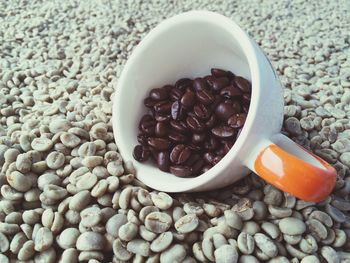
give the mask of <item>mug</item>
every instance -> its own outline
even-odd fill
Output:
[[[283,119],[283,91],[277,76],[270,62],[256,43],[233,21],[221,15],[206,11],[190,11],[173,17],[162,22],[149,33],[135,49],[126,64],[120,77],[113,99],[113,130],[118,148],[124,160],[133,160],[133,148],[137,144],[138,122],[143,114],[147,111],[143,103],[150,90],[168,84],[172,84],[177,80],[184,77],[194,78],[209,74],[211,68],[220,68],[231,71],[251,81],[252,85],[252,98],[246,121],[238,139],[228,153],[212,168],[199,176],[190,178],[181,178],[159,170],[154,164],[134,162],[138,179],[150,187],[160,191],[171,192],[206,191],[226,186],[242,178],[252,171],[274,186],[299,198],[309,201],[321,201],[331,193],[336,181],[336,170],[322,159],[314,155],[285,136],[281,134]]]

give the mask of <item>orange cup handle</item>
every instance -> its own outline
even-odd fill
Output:
[[[254,169],[257,174],[271,184],[280,189],[306,201],[318,202],[324,200],[331,192],[334,187],[336,180],[336,170],[328,163],[319,157],[313,154],[283,135],[280,134],[275,137],[276,144],[272,143],[265,145],[263,149],[258,153],[254,163]]]

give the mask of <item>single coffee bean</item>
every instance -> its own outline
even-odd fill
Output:
[[[137,139],[137,140],[141,145],[146,146],[147,144],[147,137],[148,139],[147,135],[140,133],[142,134],[138,134]]]
[[[165,151],[164,151],[157,153],[157,164],[159,169],[165,172],[167,172],[169,171],[170,163],[169,152]]]
[[[201,90],[207,89],[207,83],[205,79],[201,78],[198,78],[194,79],[193,83],[193,87],[197,92]]]
[[[201,104],[197,104],[193,107],[193,111],[194,113],[198,118],[202,120],[206,120],[211,116],[211,112],[210,111],[205,105]]]
[[[170,143],[167,139],[154,137],[150,137],[149,139],[148,137],[148,145],[158,150],[165,150],[169,148],[170,147]]]
[[[180,89],[181,90],[182,90],[192,85],[192,80],[188,78],[183,78],[179,80],[175,83],[175,87]]]
[[[228,77],[229,75],[229,72],[218,68],[212,68],[211,70],[211,74],[215,77],[217,78],[224,77]],[[233,74],[231,71],[230,73]]]
[[[174,166],[170,166],[170,172],[177,176],[181,177],[185,177],[193,175],[192,174],[192,169],[190,167],[186,166],[176,165],[172,165]]]
[[[188,126],[192,131],[199,132],[204,131],[206,127],[205,126],[197,117],[193,116],[189,116],[186,118],[186,122]]]
[[[249,105],[251,100],[251,94],[249,93],[244,93],[242,97],[243,100],[242,101],[243,105]]]
[[[228,120],[227,122],[230,127],[235,128],[239,128],[243,127],[244,124],[246,120],[247,114],[245,113],[236,113],[238,114],[233,114]]]
[[[181,121],[171,120],[170,122],[170,126],[176,131],[181,133],[184,134],[188,132],[188,128],[185,122]]]
[[[151,99],[153,98],[147,97],[148,98],[144,99],[144,105],[149,108],[153,108],[154,106],[157,102],[158,101]]]
[[[212,165],[214,164],[214,158],[216,157],[214,153],[210,152],[207,152],[203,154],[203,160],[207,163],[205,164]]]
[[[158,137],[163,137],[167,135],[168,131],[168,125],[164,122],[157,122],[156,126],[155,127],[155,135]]]
[[[163,113],[165,114],[170,113],[171,108],[172,106],[171,102],[167,101],[161,101],[157,103],[154,106],[154,108],[155,112],[159,113]]]
[[[245,93],[250,93],[251,91],[251,86],[250,82],[242,77],[238,76],[235,76],[234,80],[233,81],[234,84]]]
[[[199,90],[201,91],[197,91],[196,94],[198,100],[205,105],[209,105],[215,101],[215,98],[212,93],[208,90]]]
[[[220,91],[220,95],[224,97],[229,98],[238,97],[242,95],[242,91],[238,88],[232,84],[224,88]]]
[[[205,122],[205,125],[207,129],[211,129],[216,124],[217,120],[217,119],[214,114]]]
[[[151,99],[155,100],[156,101],[161,101],[167,99],[169,97],[169,93],[167,89],[165,88],[154,88],[156,89],[152,89],[149,94]]]
[[[181,113],[181,105],[179,101],[175,101],[171,106],[171,113],[172,119],[176,120],[180,119]]]
[[[148,121],[142,122],[140,125],[141,127],[141,131],[145,134],[150,135],[154,135],[155,133],[155,128],[156,122],[152,120],[153,121]]]
[[[219,146],[219,142],[217,138],[213,136],[210,136],[209,139],[207,139],[204,143],[204,149],[210,151],[214,151]]]
[[[235,134],[235,130],[233,128],[226,126],[218,126],[220,127],[215,127],[211,129],[212,134],[220,138],[227,138],[231,137]]]
[[[181,100],[181,104],[187,109],[191,108],[195,102],[195,93],[191,91],[187,91],[182,97]]]
[[[186,142],[187,138],[186,135],[179,133],[181,132],[175,131],[170,131],[168,135],[168,138],[172,141],[178,143],[182,143]]]
[[[175,101],[180,100],[184,93],[183,91],[177,88],[172,88],[174,89],[171,89],[170,93],[170,97],[171,101]]]
[[[198,175],[202,169],[204,165],[204,163],[203,159],[198,159],[192,166],[192,174],[194,175]]]
[[[150,151],[148,150],[144,147],[140,145],[136,145],[133,152],[133,156],[137,161],[141,162],[145,162],[144,161],[148,160],[148,159],[150,155]]]
[[[156,162],[158,154],[158,150],[152,147],[148,147],[148,150],[150,151],[150,155]]]
[[[143,115],[139,123],[139,129],[141,129],[141,125],[144,123],[146,123],[150,121],[153,121],[154,120],[152,116],[153,115],[148,114],[144,114],[146,115]]]
[[[225,141],[223,144],[224,155],[228,153],[232,147],[234,143],[233,141]]]
[[[208,82],[209,86],[211,86],[214,91],[219,91],[228,85],[229,85],[229,79],[226,77],[222,77],[220,78],[216,78],[212,80],[209,80]]]
[[[170,154],[170,159],[172,162],[173,163],[177,164],[181,164],[185,162],[190,156],[191,155],[191,151],[189,148],[182,144],[177,144],[172,150]]]
[[[201,152],[202,150],[201,146],[193,144],[194,143],[189,143],[187,146],[194,152]]]
[[[157,122],[169,122],[167,121],[171,120],[171,115],[169,114],[155,113],[154,117]]]
[[[224,156],[226,154],[225,151],[224,147],[222,145],[220,146],[215,150],[215,154],[217,155]]]
[[[193,135],[192,133],[192,142],[195,144],[199,144],[204,142],[207,136],[205,133],[202,133],[198,134],[194,133]]]
[[[233,114],[238,113],[240,112],[240,108],[238,108],[235,105],[228,102],[222,102],[216,107],[215,112],[218,118],[224,121],[227,121]],[[240,105],[238,106],[240,107]]]

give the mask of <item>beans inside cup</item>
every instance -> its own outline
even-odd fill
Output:
[[[185,78],[180,79],[173,85],[166,85],[160,88],[155,88],[151,90],[148,97],[144,99],[144,104],[148,110],[142,117],[139,123],[139,131],[137,139],[140,144],[135,146],[133,153],[134,158],[141,163],[150,159],[154,161],[160,170],[182,177],[197,176],[207,171],[221,160],[229,151],[237,139],[246,120],[251,98],[251,83],[246,79],[236,75],[229,71],[213,68],[210,75],[193,79]]]

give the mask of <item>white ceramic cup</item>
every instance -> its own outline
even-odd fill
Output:
[[[193,178],[181,178],[159,170],[154,164],[134,162],[138,179],[154,189],[169,192],[202,191],[223,187],[236,181],[253,171],[275,186],[306,200],[319,201],[325,198],[331,191],[335,183],[336,171],[324,161],[308,152],[280,133],[283,119],[283,104],[282,87],[270,63],[258,45],[233,21],[221,15],[205,11],[191,11],[173,17],[161,23],[148,34],[135,49],[126,64],[119,80],[113,102],[113,128],[116,141],[119,150],[125,160],[133,160],[132,151],[137,143],[138,123],[141,117],[147,110],[143,104],[143,99],[147,97],[150,90],[168,84],[172,84],[177,80],[184,77],[193,78],[209,74],[211,68],[220,68],[229,70],[250,80],[252,84],[252,98],[246,122],[239,137],[227,155],[217,164],[205,173]]]

